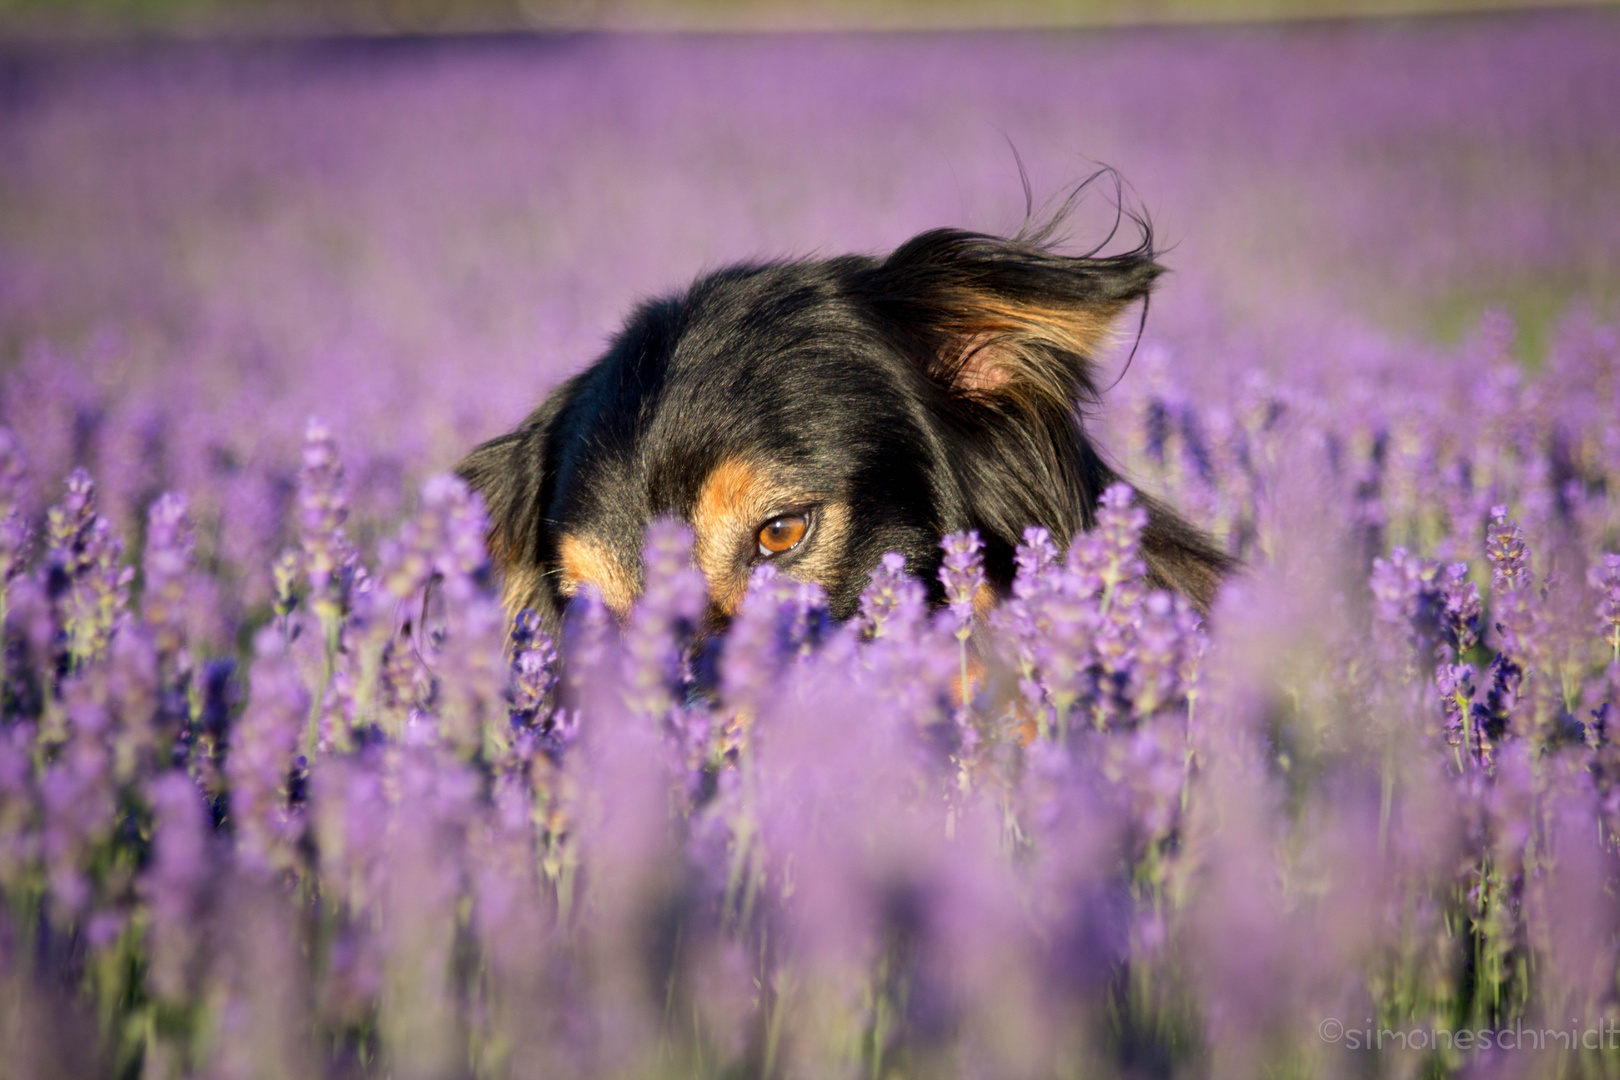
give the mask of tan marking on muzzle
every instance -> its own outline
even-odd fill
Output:
[[[588,583],[596,587],[608,607],[621,618],[627,616],[638,592],[633,575],[628,572],[606,547],[591,539],[569,534],[561,538],[558,550],[562,572],[560,590],[566,597],[576,594],[581,585]]]

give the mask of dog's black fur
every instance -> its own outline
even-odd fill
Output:
[[[939,540],[950,531],[973,528],[983,536],[988,577],[998,592],[1011,584],[1014,548],[1027,524],[1044,524],[1060,545],[1093,524],[1097,496],[1118,478],[1089,438],[1081,409],[1099,402],[1092,355],[1123,306],[1146,298],[1159,274],[1149,234],[1137,250],[1108,258],[1059,255],[1040,235],[1006,239],[943,228],[922,234],[884,258],[859,256],[738,266],[703,277],[682,295],[640,305],[600,359],[556,389],[518,428],[475,449],[457,470],[487,500],[492,554],[505,574],[507,603],[554,620],[570,592],[589,580],[625,607],[640,587],[642,538],[649,520],[667,514],[695,523],[718,618],[730,610],[752,563],[775,557],[784,573],[820,580],[835,618],[848,618],[882,553],[898,549],[938,602]],[[1205,611],[1234,563],[1204,534],[1161,504],[1145,499],[1150,518],[1142,545],[1153,583],[1180,590]],[[796,549],[771,557],[753,540],[772,514],[801,513],[810,530]]]

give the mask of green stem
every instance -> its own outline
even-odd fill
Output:
[[[784,966],[768,981],[773,992],[768,1021],[762,1077],[766,1080],[773,1076],[779,1049],[787,1002],[792,989],[789,969]]]
[[[313,763],[318,745],[319,735],[319,722],[326,694],[335,674],[335,660],[340,629],[339,620],[323,612],[321,617],[325,638],[324,660],[322,676],[317,691],[312,700],[305,741],[305,754],[309,763]]]
[[[1460,691],[1454,691],[1454,698],[1458,706],[1462,722],[1464,746],[1464,763],[1465,769],[1472,769],[1473,755],[1471,740],[1471,717],[1468,705]]]

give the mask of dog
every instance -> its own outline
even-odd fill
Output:
[[[641,591],[643,530],[657,516],[679,517],[694,529],[694,559],[707,581],[713,625],[724,626],[741,602],[752,570],[765,561],[824,588],[833,619],[848,619],[884,552],[900,551],[940,605],[940,539],[949,532],[975,528],[983,539],[989,605],[1011,588],[1015,548],[1026,525],[1044,525],[1059,545],[1093,524],[1098,496],[1119,477],[1089,436],[1083,410],[1100,403],[1095,355],[1126,305],[1146,300],[1161,273],[1149,228],[1133,251],[1107,257],[1062,255],[1049,240],[1054,222],[1009,238],[952,229],[925,231],[882,258],[862,255],[739,265],[703,276],[681,294],[639,305],[597,361],[556,388],[515,430],[476,447],[456,470],[486,501],[490,550],[509,610],[533,609],[551,627],[570,598],[588,584],[622,618]],[[1142,498],[1149,515],[1141,546],[1151,585],[1182,592],[1205,614],[1235,563],[1210,537],[1155,500]]]

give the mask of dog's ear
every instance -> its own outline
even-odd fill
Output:
[[[540,509],[537,505],[544,467],[542,440],[526,428],[482,443],[458,463],[454,472],[483,497],[488,518],[487,546],[492,560],[504,572],[513,564],[538,555]]]
[[[1039,241],[999,238],[944,228],[917,235],[871,271],[871,300],[906,352],[916,357],[936,379],[966,397],[1032,399],[1070,407],[1075,400],[1096,398],[1092,360],[1126,304],[1146,297],[1162,268],[1154,262],[1150,238],[1130,254],[1102,257],[1061,256]]]
[[[487,546],[491,557],[502,578],[503,602],[512,613],[530,607],[547,619],[553,614],[551,600],[542,587],[543,565],[548,553],[544,522],[545,502],[550,481],[547,465],[555,422],[568,396],[571,383],[556,391],[515,430],[480,445],[458,463],[454,472],[483,497],[488,518]]]

